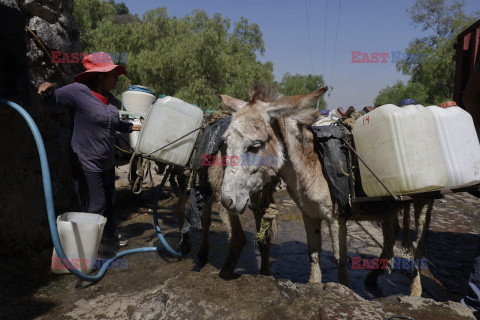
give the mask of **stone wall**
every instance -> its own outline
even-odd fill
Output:
[[[73,0],[0,0],[0,98],[13,101],[24,107],[34,119],[41,132],[47,151],[54,195],[55,211],[59,214],[73,208],[76,204],[72,186],[68,150],[71,131],[71,119],[67,109],[60,107],[47,107],[36,93],[39,84],[45,81],[53,82],[58,88],[64,84],[45,53],[26,30],[25,26],[29,26],[44,42],[48,51],[57,50],[64,52],[81,52],[79,33],[72,15],[73,11]],[[0,105],[0,192],[0,255],[7,255],[13,252],[32,252],[51,247],[39,158],[33,137],[25,122],[13,109]],[[81,64],[58,64],[67,82],[72,83],[74,75],[81,71]]]

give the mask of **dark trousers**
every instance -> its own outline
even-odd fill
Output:
[[[81,210],[88,213],[96,213],[108,218],[103,232],[106,237],[113,237],[116,230],[116,225],[113,218],[113,208],[115,192],[115,166],[103,172],[96,172],[86,171],[75,166],[73,169],[73,177],[75,190],[79,201]]]
[[[474,262],[473,269],[470,274],[468,284],[469,286],[467,290],[467,294],[460,302],[477,311],[480,311],[480,237],[479,239],[475,253],[477,257]],[[479,314],[475,314],[476,317],[479,318]]]

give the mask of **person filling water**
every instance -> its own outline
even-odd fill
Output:
[[[47,103],[58,105],[67,106],[73,115],[73,134],[71,140],[71,152],[73,160],[73,177],[75,190],[82,211],[90,213],[95,213],[105,216],[107,220],[104,231],[104,237],[113,240],[116,244],[123,246],[127,244],[127,238],[118,231],[114,219],[115,172],[114,151],[116,131],[127,133],[140,130],[141,126],[121,121],[119,117],[118,102],[114,95],[108,91],[115,89],[119,76],[127,73],[124,66],[114,64],[111,57],[107,53],[99,52],[84,57],[82,62],[86,70],[74,77],[75,83],[56,89],[51,82],[43,82],[38,89],[38,94],[42,96]]]

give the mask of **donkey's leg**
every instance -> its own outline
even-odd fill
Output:
[[[201,214],[202,237],[202,241],[198,255],[200,261],[205,263],[208,261],[209,247],[209,229],[211,225],[211,216],[212,208],[215,198],[214,196],[211,196],[207,203],[205,205]]]
[[[398,216],[398,210],[393,210],[395,211],[387,213],[382,223],[382,229],[384,242],[382,251],[380,257],[379,256],[380,261],[388,261],[392,258],[394,254],[393,250],[397,236],[399,231]],[[376,269],[372,269],[367,275],[365,280],[365,284],[369,286],[376,286],[378,278],[384,271],[381,266],[383,264],[380,262],[380,267]]]
[[[410,231],[410,209],[411,203],[409,202],[403,206],[403,222],[402,243],[402,248],[405,250],[409,250],[411,246],[410,241]]]
[[[178,197],[178,201],[175,207],[175,212],[179,225],[180,230],[184,224],[185,220],[185,213],[186,205],[188,201],[189,197],[187,190],[187,185],[189,176],[186,171],[180,168],[176,168],[172,172],[170,178],[175,178],[175,176],[178,181],[178,185],[175,181],[175,179],[169,181],[171,185]],[[191,251],[190,236],[188,232],[181,235],[181,240],[179,245],[182,254],[186,254]]]
[[[421,271],[417,263],[424,255],[425,242],[427,233],[429,228],[431,213],[433,206],[433,199],[415,199],[414,202],[415,228],[415,240],[413,243],[413,248],[415,264],[414,271],[414,278],[410,287],[410,295],[415,296],[421,296],[422,291],[421,280]]]
[[[188,194],[181,193],[179,196],[179,199],[177,204],[175,208],[175,214],[176,214],[179,225],[180,230],[181,230],[185,220],[185,206],[188,200]],[[182,254],[186,254],[190,252],[191,251],[190,236],[189,232],[185,232],[187,233],[181,233],[181,239],[179,244],[180,250]]]
[[[338,278],[340,283],[346,286],[350,286],[348,277],[347,262],[347,234],[346,219],[337,217],[339,215],[335,213],[330,223],[329,224],[329,228],[330,234],[332,241],[333,252],[335,260],[337,267]],[[332,207],[334,212],[335,212],[335,203]]]
[[[257,237],[257,243],[261,258],[260,274],[265,275],[271,275],[270,266],[270,250],[272,237],[275,237],[276,227],[276,219],[278,212],[274,203],[273,194],[275,191],[275,187],[277,184],[277,179],[264,186],[263,191],[251,197],[251,205],[254,215],[256,225]],[[269,225],[270,230],[262,230],[262,220],[263,222],[263,228]],[[262,239],[259,239],[258,236],[261,232]]]
[[[187,193],[181,192],[179,195],[179,199],[177,204],[175,208],[175,214],[176,214],[179,225],[180,230],[181,230],[183,225],[184,225],[185,219],[185,208],[189,197]],[[190,236],[189,232],[188,232],[181,234],[181,240],[179,244],[182,254],[186,254],[190,252],[191,251]]]
[[[322,283],[322,278],[320,260],[322,249],[321,222],[323,220],[315,220],[311,218],[305,214],[303,214],[303,219],[305,227],[307,237],[307,241],[308,251],[310,262],[310,272],[309,283]]]
[[[220,214],[223,221],[227,223],[228,230],[229,234],[229,251],[225,261],[220,271],[220,276],[228,278],[234,275],[234,270],[243,249],[246,244],[247,240],[242,228],[239,217],[235,212],[227,211],[222,205],[220,209]]]
[[[269,262],[270,254],[271,239],[270,232],[267,233],[262,241],[257,241],[258,246],[261,258],[261,262],[260,273],[262,275],[269,275],[271,274],[270,270],[270,266]],[[262,219],[265,214],[265,208],[261,209],[257,209],[253,210],[256,226],[257,235],[260,230]],[[274,223],[276,222],[271,222]]]

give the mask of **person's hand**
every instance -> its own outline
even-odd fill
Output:
[[[132,131],[140,131],[142,127],[142,125],[138,125],[138,124],[136,125],[132,125]]]
[[[55,89],[53,84],[49,82],[45,82],[41,84],[38,89],[38,94],[42,96],[49,95],[54,93]]]

